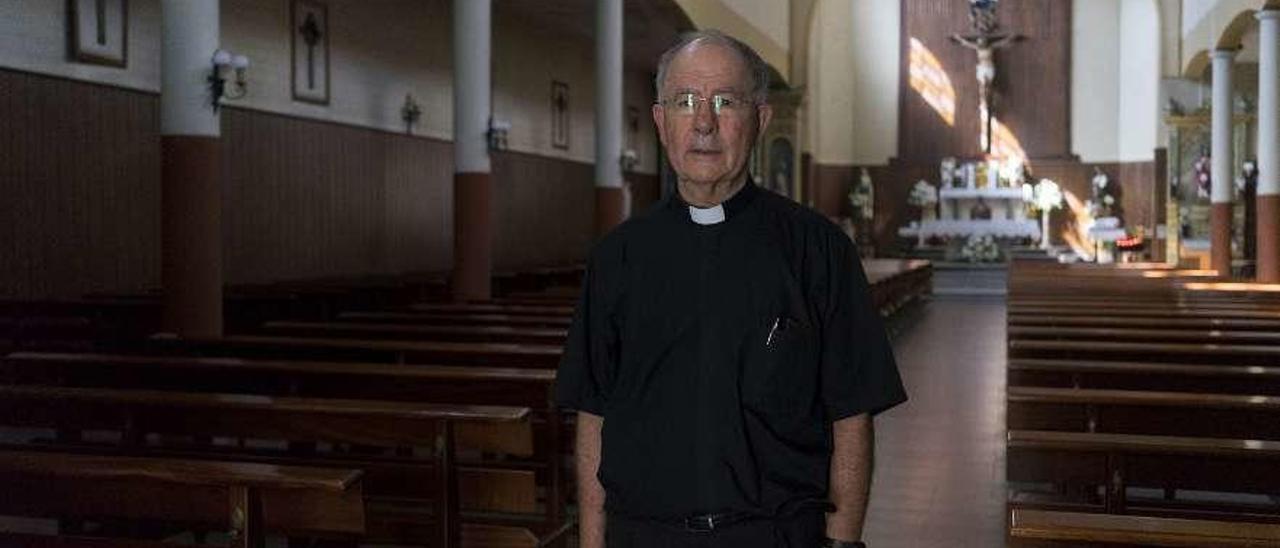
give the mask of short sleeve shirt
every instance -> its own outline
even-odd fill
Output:
[[[747,512],[767,516],[787,515],[814,503],[826,506],[833,422],[856,414],[880,412],[907,399],[882,322],[870,299],[868,285],[853,242],[833,224],[810,209],[748,183],[724,203],[725,220],[705,226],[692,221],[688,207],[675,193],[612,231],[593,248],[557,379],[556,396],[559,405],[604,417],[599,478],[605,490],[607,512],[643,518],[672,519],[718,512]]]

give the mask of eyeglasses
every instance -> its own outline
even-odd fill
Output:
[[[690,116],[695,114],[699,103],[705,102],[709,104],[714,114],[718,116],[727,113],[736,113],[753,104],[741,95],[730,93],[717,93],[708,98],[692,92],[682,92],[657,103],[679,115]]]

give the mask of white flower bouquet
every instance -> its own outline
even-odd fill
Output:
[[[924,180],[920,180],[914,185],[908,198],[908,204],[917,207],[924,207],[938,203],[938,193],[937,188]]]
[[[1000,260],[1000,249],[994,238],[990,235],[971,235],[966,241],[960,251],[961,256],[966,260],[970,262],[994,262]]]
[[[1032,201],[1037,210],[1044,211],[1048,211],[1062,208],[1063,196],[1060,186],[1054,181],[1047,179],[1042,179],[1033,188],[1032,197]]]

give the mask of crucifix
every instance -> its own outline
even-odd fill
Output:
[[[316,47],[323,35],[321,32],[314,13],[308,13],[304,23],[299,29],[307,46],[307,75],[308,89],[313,89],[316,87],[315,80],[315,59],[314,55]]]
[[[996,74],[994,51],[1022,38],[1022,36],[1000,32],[995,12],[997,0],[970,0],[969,14],[972,30],[971,34],[964,35],[958,34],[950,36],[952,40],[967,48],[974,50],[977,56],[976,75],[979,84],[980,116],[982,120],[982,140],[984,152],[990,154],[992,150],[992,124],[994,115],[993,90]]]

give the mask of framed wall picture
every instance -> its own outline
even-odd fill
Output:
[[[551,89],[551,111],[552,147],[559,149],[568,149],[570,129],[569,124],[569,89],[566,83],[552,80]]]
[[[291,12],[292,59],[291,72],[293,96],[294,100],[324,105],[329,103],[330,76],[329,49],[330,38],[328,30],[327,5],[317,0],[293,0]]]
[[[68,40],[69,58],[76,62],[119,67],[127,67],[128,40],[128,0],[68,0]]]

